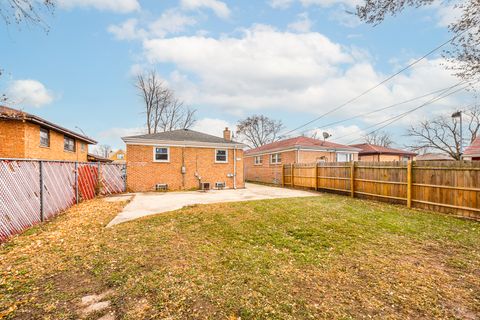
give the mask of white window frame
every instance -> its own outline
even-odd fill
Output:
[[[263,157],[261,156],[254,156],[254,165],[262,165],[263,163]],[[260,161],[257,161],[258,160]]]
[[[215,149],[215,163],[228,163],[228,149]],[[225,151],[225,161],[218,161],[217,158],[217,152],[219,151]]]
[[[282,160],[281,153],[272,153],[274,154],[270,154],[270,164],[281,164],[282,162]],[[275,158],[275,162],[274,160]]]
[[[122,152],[121,154],[117,154],[117,160],[124,160],[125,158],[125,156]]]
[[[154,146],[153,149],[153,162],[160,163],[169,163],[170,161],[170,147],[162,146]],[[156,157],[156,149],[158,148],[163,149],[167,149],[167,160],[157,160]]]
[[[349,162],[353,161],[354,157],[353,153],[341,152],[337,152],[336,155],[336,162]],[[340,155],[345,155],[346,157],[346,161],[339,161],[338,156]]]

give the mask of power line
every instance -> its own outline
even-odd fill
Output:
[[[363,92],[357,96],[347,101],[325,113],[309,121],[304,124],[293,129],[285,133],[284,136],[285,136],[304,127],[309,125],[330,114],[339,110],[349,104],[357,100],[387,82],[401,73],[407,70],[435,52],[466,32],[473,27],[473,26],[456,35],[428,52],[421,57],[412,62],[400,70],[386,78],[377,84]]]
[[[447,91],[453,88],[450,85],[449,87],[433,91],[429,93],[397,103],[384,107],[365,113],[361,114],[345,119],[332,122],[312,129],[321,129],[326,128],[330,126],[335,125],[363,117],[382,111],[393,108],[397,106],[412,102],[432,95],[438,93]],[[453,86],[453,87],[458,86],[467,82],[468,81],[462,81]]]
[[[386,124],[366,134],[366,135],[370,135],[380,130],[401,119],[413,112],[431,104],[463,90],[469,86],[469,84],[456,90],[443,95],[440,95],[431,99],[428,101],[416,107],[405,112],[390,118],[368,127],[362,130],[367,130],[382,124],[386,123]],[[354,134],[348,134],[337,139],[341,139],[350,136]],[[350,144],[362,138],[358,138],[346,143]]]

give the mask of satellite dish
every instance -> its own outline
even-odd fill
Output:
[[[323,132],[323,136],[324,140],[325,140],[331,137],[332,135],[327,132]]]

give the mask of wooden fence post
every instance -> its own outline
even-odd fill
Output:
[[[293,189],[295,185],[294,184],[294,164],[289,165],[291,166],[291,186]]]
[[[352,161],[351,164],[351,168],[350,172],[351,176],[350,178],[351,188],[351,197],[353,198],[355,195],[355,161]]]
[[[315,190],[318,191],[318,163],[315,163]]]
[[[410,208],[411,208],[412,204],[412,162],[413,161],[409,160],[407,166],[407,207]]]
[[[282,187],[285,187],[285,164],[282,164]]]

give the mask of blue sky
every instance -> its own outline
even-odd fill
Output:
[[[197,110],[198,121],[195,129],[218,135],[224,126],[233,126],[239,119],[252,114],[264,114],[283,121],[288,129],[292,129],[356,95],[451,37],[445,25],[455,16],[453,10],[435,5],[428,8],[411,9],[375,27],[363,24],[345,11],[353,9],[358,0],[269,0],[247,1],[193,0],[150,1],[132,0],[61,0],[53,16],[45,17],[51,31],[46,33],[39,27],[23,25],[0,28],[0,66],[5,73],[0,80],[0,92],[6,92],[12,99],[12,105],[73,129],[78,127],[101,143],[109,144],[116,148],[123,147],[120,137],[141,132],[143,125],[142,104],[134,87],[135,72],[155,68],[177,95]],[[304,129],[310,133],[320,126],[446,87],[457,82],[441,65],[442,61],[439,52],[365,97]],[[365,133],[365,128],[414,107],[425,99],[387,111],[320,129],[330,131],[333,141],[348,143]],[[403,145],[405,128],[414,121],[461,107],[471,99],[468,94],[459,93],[421,110],[386,128],[393,134],[398,146]]]

